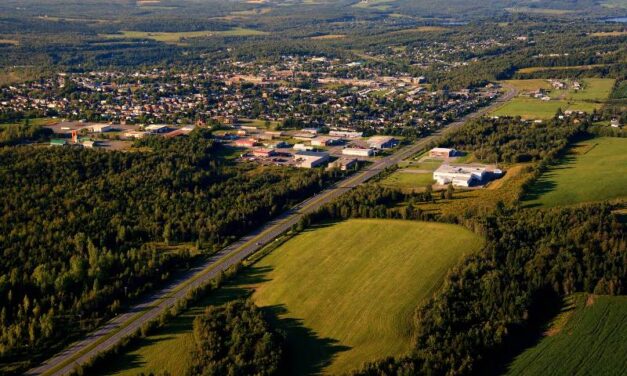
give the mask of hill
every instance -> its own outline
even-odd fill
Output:
[[[623,355],[627,353],[627,296],[598,296],[583,294],[576,294],[568,299],[568,304],[553,322],[543,338],[538,344],[519,355],[510,366],[507,375],[582,375],[587,374],[618,375],[627,368],[627,358]]]

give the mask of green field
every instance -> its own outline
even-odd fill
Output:
[[[218,36],[226,37],[231,36],[254,36],[268,34],[265,32],[248,28],[235,27],[229,30],[221,31],[204,31],[182,32],[154,32],[132,31],[124,31],[120,34],[102,34],[99,36],[110,39],[151,39],[166,43],[178,43],[187,38],[196,38]]]
[[[400,170],[391,174],[381,181],[381,185],[389,187],[393,187],[403,189],[412,189],[423,188],[428,185],[433,184],[433,172],[426,172],[422,173]]]
[[[583,85],[583,89],[578,91],[570,90],[553,90],[547,80],[540,79],[520,80],[512,80],[504,81],[503,83],[510,86],[514,86],[522,92],[519,96],[506,103],[490,114],[497,116],[520,116],[526,119],[548,119],[554,117],[558,109],[576,111],[580,111],[591,112],[602,107],[602,102],[608,99],[613,87],[615,79],[608,79],[590,78],[582,80]],[[528,96],[529,93],[539,89],[549,90],[548,94],[552,99],[549,101],[543,101],[539,99]]]
[[[288,341],[290,368],[288,374],[343,373],[358,367],[365,361],[406,353],[410,349],[412,316],[417,305],[432,294],[439,286],[448,270],[466,254],[477,251],[484,243],[480,237],[458,226],[438,223],[365,219],[346,221],[306,231],[285,243],[261,260],[235,281],[208,297],[204,303],[172,321],[162,330],[142,340],[127,352],[117,356],[101,374],[134,375],[143,372],[167,371],[173,374],[183,374],[192,346],[191,325],[194,315],[202,311],[204,305],[222,303],[226,300],[253,290],[253,298],[258,305],[275,315],[275,324],[286,331]]]
[[[527,205],[534,206],[550,206],[574,204],[580,202],[595,201],[618,198],[627,196],[627,138],[597,138],[576,144],[560,164],[553,167],[543,174],[533,187],[527,198]]]
[[[550,326],[544,337],[538,344],[519,355],[512,363],[507,373],[509,375],[616,375],[623,374],[627,368],[627,296],[595,296],[584,294],[577,294],[568,298],[567,305]]]

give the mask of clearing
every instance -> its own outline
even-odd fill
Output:
[[[532,187],[526,198],[528,206],[552,206],[573,204],[583,202],[596,201],[626,197],[627,193],[627,139],[621,138],[602,137],[593,139],[576,144],[558,165],[549,168]]]
[[[627,296],[597,296],[581,293],[568,297],[568,301],[561,314],[557,316],[539,343],[517,356],[510,366],[507,375],[616,375],[627,368],[627,328]]]
[[[218,37],[241,36],[255,36],[268,34],[267,32],[246,28],[237,27],[228,30],[220,31],[204,31],[182,32],[154,32],[132,31],[122,31],[121,34],[100,34],[100,36],[109,39],[150,39],[161,42],[168,43],[178,43],[187,38],[198,38],[218,36]]]
[[[117,355],[102,373],[121,375],[166,371],[172,374],[184,374],[192,344],[191,325],[194,317],[208,304],[220,304],[234,297],[250,294],[257,304],[273,314],[277,325],[287,333],[290,364],[287,374],[344,373],[359,367],[362,363],[387,356],[404,354],[410,350],[412,321],[415,308],[438,288],[449,269],[465,255],[479,250],[483,243],[482,238],[462,227],[448,224],[392,220],[355,219],[310,229],[287,241],[224,287],[214,292],[202,303],[192,308],[147,338],[136,341],[127,352]]]
[[[584,88],[577,91],[573,89],[559,90],[553,89],[548,81],[543,79],[515,80],[503,81],[504,85],[513,86],[520,90],[520,94],[491,113],[495,116],[520,116],[525,119],[548,119],[554,117],[558,109],[565,110],[591,112],[595,109],[599,109],[608,98],[614,85],[615,79],[591,78],[581,79]],[[532,97],[531,93],[542,88],[551,99],[547,101]]]

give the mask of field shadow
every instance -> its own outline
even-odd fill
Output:
[[[508,335],[502,346],[494,351],[489,356],[480,363],[477,374],[489,376],[494,376],[506,374],[517,357],[525,351],[537,345],[546,336],[552,322],[558,315],[574,308],[552,290],[547,289],[536,294],[533,299],[534,302],[529,310],[529,319],[527,325],[510,328]]]
[[[288,312],[286,306],[281,304],[261,308],[267,316],[273,327],[278,329],[286,338],[286,361],[288,374],[297,375],[314,375],[321,374],[324,369],[332,363],[339,353],[350,350],[351,347],[340,344],[338,340],[330,338],[322,338],[313,330],[304,326],[302,319],[284,317]]]

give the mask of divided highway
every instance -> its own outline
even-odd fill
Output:
[[[401,149],[392,155],[377,160],[363,170],[337,183],[318,194],[302,202],[273,220],[210,257],[201,264],[183,273],[158,291],[151,294],[124,313],[117,316],[82,340],[76,342],[35,368],[28,371],[25,375],[66,375],[79,365],[83,365],[98,354],[106,351],[137,330],[145,323],[157,317],[185,296],[190,290],[207,283],[222,271],[241,261],[272,241],[298,223],[303,214],[312,212],[349,190],[365,182],[380,173],[380,171],[423,150],[429,143],[442,134],[460,126],[472,118],[480,116],[514,97],[518,93],[512,88],[491,105],[467,116],[428,137]]]

